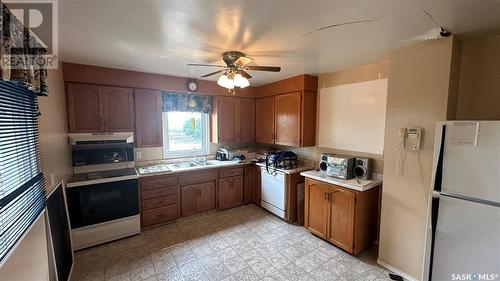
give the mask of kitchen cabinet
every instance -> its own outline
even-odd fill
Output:
[[[239,98],[238,109],[239,125],[238,132],[238,141],[243,143],[246,142],[254,142],[255,138],[255,99]]]
[[[244,203],[253,203],[260,206],[260,168],[252,165],[244,168]]]
[[[299,147],[311,146],[315,146],[316,122],[316,92],[310,91],[298,91],[296,92],[276,95],[270,97],[260,98],[256,100],[256,124],[259,124],[256,128],[256,141],[262,143],[275,144]]]
[[[262,143],[274,144],[275,123],[274,118],[274,97],[256,98],[255,105],[255,109],[256,131],[255,133],[256,137],[256,141]]]
[[[305,198],[304,217],[305,221],[304,226],[314,234],[320,237],[352,254],[357,254],[370,245],[376,240],[377,235],[378,219],[379,187],[375,187],[363,192],[352,190],[338,186],[306,178],[305,183]]]
[[[236,168],[222,169],[219,172],[218,202],[218,207],[221,209],[229,208],[241,205],[244,199],[244,170],[241,166]]]
[[[178,218],[180,215],[180,191],[178,185],[178,176],[154,176],[139,179],[141,207],[141,223],[143,227],[165,222],[171,220]]]
[[[181,212],[182,216],[187,216],[206,211],[213,209],[215,209],[215,182],[207,182],[191,185],[181,186]]]
[[[305,215],[306,221],[305,226],[314,234],[324,239],[327,237],[327,224],[329,208],[328,195],[328,189],[327,185],[319,182],[311,181],[306,180],[305,193]]]
[[[161,91],[145,90],[140,90],[136,89],[134,94],[135,96],[135,139],[136,147],[158,147],[163,146],[162,108]]]
[[[212,131],[211,138],[212,142],[217,143],[234,143],[253,142],[254,140],[255,101],[252,99],[229,97],[215,97],[212,115],[211,130]]]
[[[301,104],[301,93],[299,92],[279,95],[275,96],[275,143],[277,144],[291,146],[300,146],[300,126]]]
[[[218,170],[212,170],[191,172],[187,172],[179,174],[179,182],[181,186],[181,216],[187,216],[210,210],[216,208],[216,184],[218,176]]]
[[[69,129],[70,132],[93,132],[134,131],[134,109],[133,90],[128,88],[111,87],[96,85],[67,83],[67,105]]]

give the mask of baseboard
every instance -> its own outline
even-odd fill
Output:
[[[418,280],[406,273],[402,271],[395,267],[394,267],[379,259],[377,259],[377,264],[378,264],[387,269],[393,273],[394,273],[401,276],[402,277],[406,280],[411,281],[418,281]]]

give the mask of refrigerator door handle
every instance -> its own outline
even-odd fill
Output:
[[[453,198],[466,201],[482,204],[491,206],[496,207],[500,207],[500,202],[496,202],[482,199],[478,198],[473,198],[468,196],[455,194],[454,193],[444,192],[438,192],[434,191],[432,195],[434,198],[438,198],[442,196],[445,197]]]
[[[442,128],[441,136],[441,140],[439,150],[438,162],[437,164],[433,190],[436,191],[441,191],[442,185],[443,164],[444,152],[445,143],[446,131],[446,125],[443,125]]]

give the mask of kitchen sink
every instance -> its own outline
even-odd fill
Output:
[[[172,166],[178,169],[183,169],[188,168],[201,166],[199,164],[192,162],[181,162],[179,163],[172,164]]]

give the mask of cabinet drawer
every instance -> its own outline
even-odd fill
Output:
[[[173,186],[177,185],[178,180],[177,176],[156,176],[154,177],[146,178],[141,180],[141,190],[147,190],[159,188],[164,187]]]
[[[153,198],[170,195],[171,194],[177,194],[179,189],[177,186],[174,186],[170,187],[160,188],[148,190],[142,190],[141,197],[141,199],[148,199]]]
[[[176,203],[175,205],[171,205],[163,207],[156,208],[148,210],[144,210],[142,213],[142,218],[143,226],[147,226],[155,224],[164,222],[169,220],[176,219],[178,216],[178,206]]]
[[[181,185],[191,184],[194,183],[207,182],[215,180],[217,180],[218,176],[218,172],[215,168],[214,170],[198,172],[188,172],[179,176],[179,181]]]
[[[177,194],[170,194],[170,195],[154,198],[142,200],[142,208],[143,210],[155,208],[173,204],[177,204],[178,198]]]
[[[224,177],[229,177],[234,176],[243,175],[243,167],[239,167],[237,168],[225,169],[221,169],[219,172],[219,177],[223,178]]]

